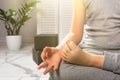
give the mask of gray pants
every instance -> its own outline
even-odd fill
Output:
[[[111,50],[95,49],[84,49],[87,51],[91,53],[97,54],[99,55],[103,55],[103,54],[105,55],[105,59],[103,67],[103,69],[99,69],[94,67],[88,67],[77,65],[71,64],[64,61],[61,62],[60,66],[58,71],[56,72],[52,70],[51,69],[50,75],[50,79],[48,80],[120,80],[120,50]]]
[[[62,61],[59,68],[58,72],[53,71],[53,70],[50,72],[50,76],[49,80],[120,80],[120,75],[119,74],[115,74],[112,72],[96,68],[92,67],[87,67],[76,65],[70,64],[66,62]]]

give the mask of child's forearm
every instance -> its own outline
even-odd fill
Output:
[[[104,55],[102,55],[91,54],[90,53],[91,57],[90,61],[91,60],[90,66],[94,67],[102,69],[101,68],[103,67],[104,61]]]
[[[80,35],[76,35],[70,32],[62,41],[57,47],[57,48],[62,50],[63,49],[65,44],[66,44],[67,41],[72,41],[76,44],[79,44],[82,38],[82,34]]]

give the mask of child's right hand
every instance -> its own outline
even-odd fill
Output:
[[[44,70],[43,74],[47,74],[51,69],[56,70],[58,70],[60,62],[61,62],[61,52],[63,52],[58,49],[53,47],[45,47],[42,52],[41,55],[41,57],[43,61],[38,67],[38,69],[40,69],[44,67],[46,67],[45,72]]]

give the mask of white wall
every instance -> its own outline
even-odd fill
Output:
[[[24,26],[22,26],[20,34],[23,36],[23,42],[28,43],[28,42],[33,42],[34,37],[36,35],[36,8],[33,9],[32,13],[31,13],[31,16],[32,18],[29,21],[27,21]],[[21,3],[25,2],[25,1],[28,1],[28,0],[0,0],[0,8],[2,8],[2,9],[9,9],[9,8],[14,8],[14,9],[17,9],[18,7],[20,7]],[[29,0],[30,1],[30,0]],[[1,30],[0,31],[1,31]]]
[[[31,12],[31,14],[30,14],[32,18],[28,21],[26,22],[24,26],[23,26],[21,30],[21,34],[23,35],[23,42],[28,43],[30,43],[34,41],[34,37],[37,33],[37,25],[36,12],[36,7],[34,7],[34,8]],[[23,2],[26,2],[31,0],[23,0]]]
[[[6,34],[6,31],[4,27],[4,25],[2,21],[0,21],[0,47],[3,45],[5,45],[5,41],[6,37],[5,38]]]

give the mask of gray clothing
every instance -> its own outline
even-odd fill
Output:
[[[103,69],[99,69],[94,67],[89,67],[77,65],[72,64],[62,61],[59,68],[58,72],[56,72],[52,70],[51,69],[50,76],[49,80],[120,80],[120,74],[119,76],[120,70],[119,66],[120,67],[119,63],[120,65],[120,55],[117,54],[120,53],[120,50],[106,50],[104,53],[106,58],[104,59],[106,59],[104,65],[104,71]],[[102,50],[100,49],[86,49],[87,51],[97,54],[99,53],[100,55],[102,52]],[[113,54],[115,55],[112,55]]]
[[[86,9],[87,7],[86,12],[86,19],[85,34],[84,39],[82,45],[84,48],[88,47],[86,48],[90,48],[107,49],[120,49],[120,0],[89,0],[89,2],[85,4],[87,4]]]
[[[104,54],[105,56],[105,60],[103,65],[103,69],[99,69],[92,67],[88,67],[77,65],[69,64],[65,62],[62,62],[59,69],[58,73],[57,73],[53,71],[50,72],[51,77],[50,80],[120,80],[120,42],[120,0],[85,0],[86,8],[86,22],[85,31],[85,35],[81,44],[80,43],[80,47],[84,49],[89,52],[91,52],[99,55]]]
[[[120,73],[120,42],[120,7],[120,0],[86,0],[86,18],[85,35],[83,41],[83,43],[81,43],[81,47],[85,49],[101,49],[101,53],[104,53],[105,57],[105,61],[103,67],[103,69],[111,71],[115,73]],[[107,50],[111,50],[109,52],[105,51]]]
[[[66,62],[62,61],[60,65],[59,71],[57,72],[56,72],[52,70],[51,69],[50,75],[51,75],[49,79],[50,80],[120,80],[120,76],[117,74],[115,74],[111,72],[104,70],[92,67],[88,67],[77,65],[69,64]]]

